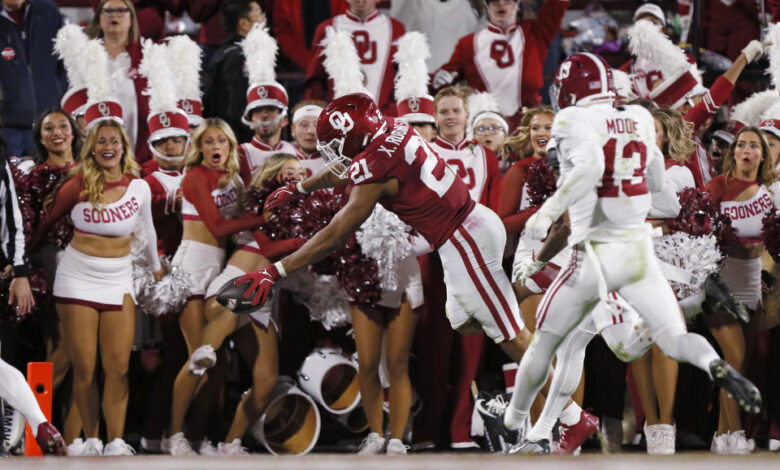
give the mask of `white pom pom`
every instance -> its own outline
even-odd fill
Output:
[[[771,76],[772,85],[776,89],[780,88],[780,23],[774,23],[768,27],[765,41],[771,42],[768,48],[769,67],[768,69]]]
[[[87,44],[89,39],[81,27],[75,24],[66,24],[59,29],[54,40],[54,49],[57,55],[63,62],[68,78],[70,86],[74,88],[81,88],[86,86],[86,80],[88,63],[83,56]]]
[[[199,45],[186,35],[180,35],[167,38],[170,62],[176,81],[176,92],[179,99],[195,100],[199,101],[201,97],[200,80],[200,75],[202,64],[202,51]]]
[[[88,89],[89,103],[93,103],[115,99],[111,85],[108,65],[109,57],[101,40],[97,39],[92,39],[85,45],[84,58],[89,64],[89,72],[85,77],[86,85]]]
[[[145,39],[143,43],[143,58],[139,66],[139,72],[147,78],[148,87],[143,93],[149,96],[149,106],[151,114],[156,114],[177,110],[177,95],[175,87],[175,78],[169,66],[170,60],[167,47],[163,44],[155,44],[151,39]]]
[[[270,82],[275,80],[275,69],[278,46],[276,41],[269,33],[268,29],[264,26],[256,23],[240,44],[246,58],[246,64],[248,72],[250,85],[255,83]]]
[[[613,69],[612,71],[618,95],[629,100],[635,99],[637,97],[634,93],[632,87],[631,79],[629,75],[621,70],[617,69]]]
[[[398,64],[398,72],[395,78],[395,100],[400,101],[415,97],[420,97],[428,94],[429,74],[428,76],[426,61],[431,55],[425,34],[418,32],[408,32],[396,41],[397,51],[393,58],[394,62]]]
[[[400,263],[410,255],[412,248],[409,237],[411,232],[409,226],[402,222],[397,215],[385,209],[380,205],[376,205],[373,212],[356,233],[356,237],[363,253],[367,256],[376,261],[380,285],[383,290],[397,290],[399,285],[398,270]]]
[[[742,102],[734,106],[732,111],[731,118],[740,122],[748,126],[759,126],[762,114],[768,109],[780,101],[780,93],[776,90],[767,90],[755,93]]]
[[[278,284],[283,288],[292,292],[308,309],[312,320],[320,322],[327,331],[332,329],[351,324],[351,317],[349,303],[349,297],[340,285],[336,276],[317,275],[306,269],[295,271],[295,272],[279,280]]]
[[[353,93],[364,93],[370,95],[363,83],[363,74],[360,68],[360,60],[352,38],[348,32],[328,26],[326,30],[326,35],[321,44],[323,48],[322,54],[325,58],[323,65],[334,85],[334,98]]]
[[[653,239],[655,252],[659,259],[685,270],[691,274],[691,283],[687,284],[675,281],[669,281],[679,300],[685,298],[699,291],[708,275],[721,269],[718,263],[722,260],[722,255],[718,247],[716,238],[712,235],[697,237],[681,232],[671,234]]]
[[[695,66],[689,63],[684,51],[677,46],[652,23],[646,20],[639,20],[627,31],[630,38],[629,47],[634,54],[647,60],[661,71],[665,79],[671,77],[688,69],[692,71],[698,80],[702,81]]]

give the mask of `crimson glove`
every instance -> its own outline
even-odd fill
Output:
[[[265,201],[263,211],[266,212],[279,207],[282,207],[288,204],[293,197],[299,194],[305,194],[298,185],[298,183],[290,183],[277,189],[268,196]]]
[[[243,298],[248,300],[251,296],[253,306],[262,306],[267,300],[276,281],[285,275],[284,269],[281,265],[281,261],[264,268],[248,273],[237,279],[233,284],[237,286],[248,283],[251,283],[248,288],[244,291]]]

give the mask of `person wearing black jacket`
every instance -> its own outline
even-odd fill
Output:
[[[203,101],[205,118],[216,117],[226,120],[236,135],[238,142],[246,142],[252,139],[253,131],[242,124],[241,117],[247,104],[246,95],[249,84],[244,70],[246,61],[239,43],[251,29],[255,23],[264,23],[266,18],[257,1],[251,0],[227,0],[222,5],[220,11],[224,29],[228,34],[225,41],[216,52],[204,72],[203,83],[204,94]]]
[[[64,17],[53,0],[2,0],[2,9],[0,13],[0,88],[3,100],[0,114],[4,128],[2,132],[7,142],[9,155],[17,156],[32,155],[35,150],[32,133],[32,124],[39,113],[46,109],[58,106],[63,95],[67,89],[67,81],[63,65],[53,53],[53,41],[59,28],[64,24]]]

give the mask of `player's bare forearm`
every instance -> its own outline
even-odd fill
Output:
[[[291,272],[322,260],[347,242],[349,238],[371,214],[378,200],[383,194],[382,184],[377,183],[354,187],[348,202],[334,217],[328,225],[316,234],[299,249],[282,260],[282,265],[287,273]]]
[[[301,185],[307,193],[314,191],[343,185],[347,183],[348,179],[342,179],[337,176],[326,167],[321,169],[316,173],[302,182]]]

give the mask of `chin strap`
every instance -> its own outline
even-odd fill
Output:
[[[261,127],[263,127],[263,123],[256,123],[246,119],[242,116],[241,120],[243,124],[249,127],[250,129],[255,130]],[[272,125],[278,125],[283,118],[287,116],[287,110],[283,109],[272,121]],[[251,115],[251,111],[249,114]]]
[[[149,142],[148,147],[149,145],[150,150],[154,156],[163,160],[167,162],[177,163],[183,161],[186,156],[186,152],[191,142],[191,138],[189,134],[186,137],[185,150],[183,155],[175,156],[167,156],[163,154],[157,150],[153,143]]]

